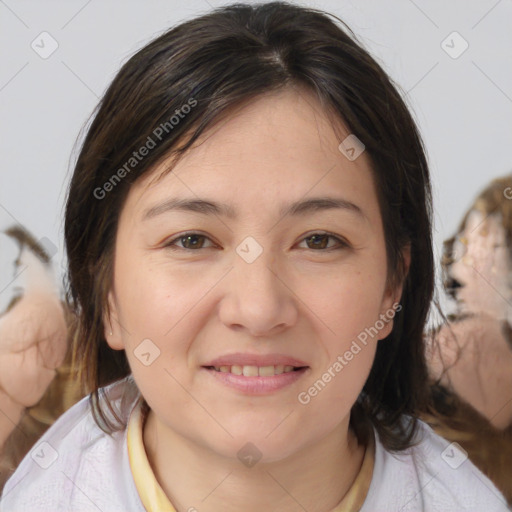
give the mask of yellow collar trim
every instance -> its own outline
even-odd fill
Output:
[[[141,407],[141,403],[140,399],[132,412],[128,423],[127,436],[128,453],[131,470],[138,493],[141,500],[146,511],[176,512],[176,511],[158,482],[149,463],[143,442],[143,420]]]
[[[362,507],[366,499],[372,479],[375,459],[375,444],[373,431],[370,436],[369,442],[366,448],[361,468],[348,492],[342,500],[332,512],[358,512]]]

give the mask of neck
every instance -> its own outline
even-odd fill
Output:
[[[343,498],[351,486],[361,467],[366,447],[358,444],[355,434],[348,427],[348,420],[318,442],[282,460],[267,462],[263,459],[251,467],[246,467],[237,459],[226,458],[204,446],[195,443],[190,439],[182,436],[160,423],[150,410],[144,429],[144,442],[149,461],[158,481],[178,512],[196,510],[203,512],[226,512],[243,510],[249,512],[265,510],[325,512],[332,511]]]

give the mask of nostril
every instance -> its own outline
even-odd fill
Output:
[[[449,296],[456,300],[457,299],[456,295],[458,290],[464,286],[461,282],[453,278],[450,278],[445,281],[445,289]]]
[[[454,290],[463,286],[459,281],[453,278],[450,278],[446,283],[446,288],[449,289]]]

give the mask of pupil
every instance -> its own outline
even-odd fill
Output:
[[[190,241],[192,245],[194,247],[198,245],[197,240],[199,237],[200,239],[200,235],[189,235],[187,236],[182,238],[182,242],[184,246],[188,248],[190,247],[186,245]],[[195,240],[196,241],[192,242],[191,241],[191,240]],[[183,243],[183,241],[187,241],[185,242]]]
[[[310,240],[313,240],[314,245],[317,247],[325,248],[325,242],[327,239],[327,235],[314,235],[310,237]],[[324,242],[320,244],[319,244],[315,242],[319,242],[317,241]]]

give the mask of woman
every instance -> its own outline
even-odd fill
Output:
[[[506,510],[502,496],[468,460],[455,471],[443,458],[448,445],[416,417],[426,398],[427,371],[422,333],[433,289],[429,174],[420,138],[408,110],[383,70],[362,47],[323,12],[278,2],[254,6],[240,4],[224,7],[173,28],[136,53],[121,69],[106,93],[81,149],[68,192],[65,233],[69,264],[70,302],[80,320],[74,354],[91,395],[58,419],[37,448],[42,466],[27,457],[7,485],[2,510],[238,510],[453,510]]]

